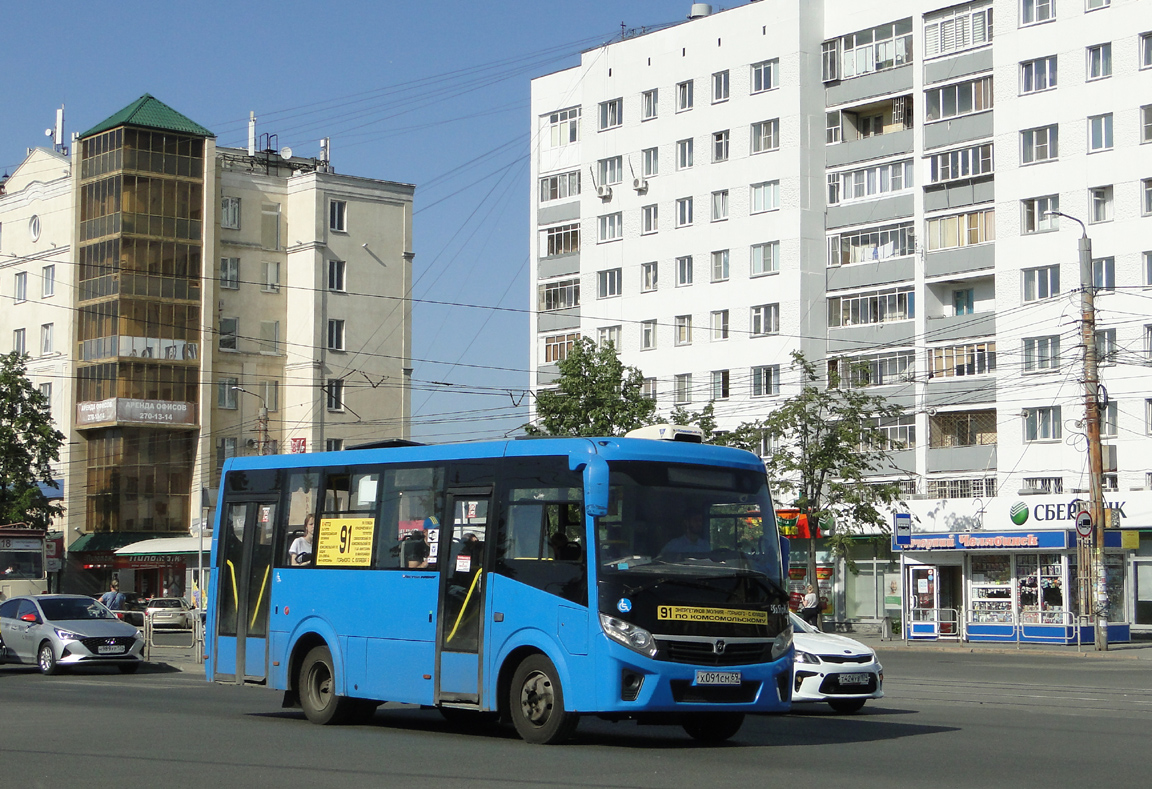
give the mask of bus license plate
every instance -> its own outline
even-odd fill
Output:
[[[840,674],[840,685],[867,685],[870,679],[870,675],[866,673],[851,673],[847,674]]]
[[[727,672],[696,670],[695,685],[717,685],[732,686],[741,684],[741,672],[737,671],[733,672]]]
[[[102,645],[98,647],[98,654],[122,654],[125,650],[125,646],[121,645]]]

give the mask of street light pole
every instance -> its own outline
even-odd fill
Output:
[[[1103,496],[1103,465],[1098,394],[1098,364],[1095,331],[1095,287],[1092,264],[1092,244],[1084,223],[1075,217],[1056,211],[1051,211],[1046,215],[1064,217],[1080,224],[1082,234],[1078,245],[1079,253],[1082,320],[1081,342],[1083,353],[1085,428],[1088,443],[1089,475],[1089,506],[1094,528],[1094,569],[1095,591],[1095,606],[1090,592],[1081,596],[1081,611],[1095,610],[1094,633],[1096,651],[1108,650],[1107,590],[1104,546],[1105,536],[1105,504]],[[1086,569],[1082,556],[1079,573],[1084,577]],[[1084,609],[1085,602],[1090,608]]]
[[[265,399],[260,395],[245,389],[239,386],[233,386],[232,390],[258,397],[261,403],[261,407],[258,416],[258,422],[257,427],[258,431],[259,451],[260,456],[268,454],[268,411]]]

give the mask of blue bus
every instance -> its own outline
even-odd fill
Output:
[[[737,733],[746,713],[786,712],[790,707],[793,652],[780,545],[764,465],[751,453],[712,445],[640,438],[549,438],[432,446],[398,442],[328,453],[232,458],[224,466],[212,546],[213,583],[206,627],[206,671],[209,682],[264,685],[284,692],[284,706],[298,706],[318,725],[367,720],[384,701],[433,706],[455,720],[500,716],[529,742],[552,743],[569,737],[582,715],[680,725],[695,739],[719,743]]]

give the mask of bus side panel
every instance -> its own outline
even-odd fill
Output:
[[[236,675],[237,638],[233,637],[219,637],[215,639],[216,648],[214,652],[215,662],[209,664],[209,670],[213,672],[212,676],[221,675]]]
[[[435,657],[434,643],[430,641],[409,641],[392,639],[368,638],[366,692],[354,694],[378,700],[428,705],[434,704],[434,684],[432,680]]]

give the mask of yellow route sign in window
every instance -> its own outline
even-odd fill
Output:
[[[665,621],[704,622],[761,625],[767,624],[768,616],[766,611],[704,607],[670,606],[663,605],[657,607],[657,619]]]
[[[372,552],[375,528],[375,518],[335,518],[321,520],[317,536],[316,567],[370,567],[372,562]]]

